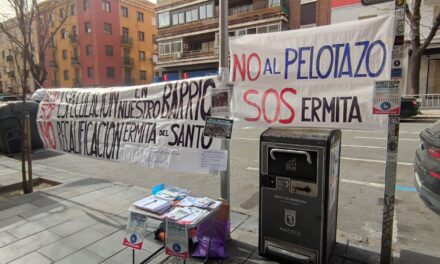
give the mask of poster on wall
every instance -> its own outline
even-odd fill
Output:
[[[305,29],[243,36],[232,38],[230,42],[231,60],[230,77],[234,87],[233,93],[232,114],[237,127],[295,126],[300,127],[328,127],[354,129],[386,129],[387,117],[372,114],[374,80],[389,80],[391,65],[391,59],[394,37],[393,24],[394,16],[383,16],[374,18]]]
[[[217,76],[198,78],[154,84],[126,87],[94,88],[48,89],[44,99],[40,104],[37,118],[38,132],[47,149],[101,159],[136,164],[152,168],[156,168],[203,173],[208,173],[211,168],[199,167],[200,162],[205,152],[211,153],[216,152],[220,155],[227,155],[226,150],[221,150],[221,140],[204,135],[205,120],[211,115],[211,94],[222,87],[220,80]]]

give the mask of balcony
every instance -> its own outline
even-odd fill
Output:
[[[58,63],[55,61],[50,61],[49,63],[49,67],[52,68],[58,68]]]
[[[121,36],[121,44],[122,46],[131,47],[133,43],[133,41],[131,37],[126,36],[122,35],[124,36]]]
[[[125,78],[124,81],[124,85],[134,85],[135,83],[134,79],[132,78]]]
[[[50,49],[57,49],[57,46],[55,42],[50,42],[48,46]]]
[[[73,86],[76,87],[81,87],[80,79],[78,78],[74,78],[73,81]]]
[[[218,61],[218,48],[211,49],[199,50],[188,51],[180,53],[176,53],[167,55],[159,55],[158,60],[158,66],[162,66],[166,67],[176,65],[174,66],[189,65],[203,63],[209,63]]]
[[[122,60],[122,66],[125,67],[133,67],[134,65],[133,58],[129,57],[123,57]]]
[[[59,87],[60,85],[59,80],[52,80],[51,82],[51,86],[54,87]]]
[[[72,35],[71,37],[70,35],[70,40],[71,44],[75,46],[79,45],[79,39],[77,35]]]
[[[287,6],[282,6],[284,5],[269,7],[268,5],[268,1],[264,1],[232,8],[229,9],[229,24],[232,25],[240,24],[248,22],[252,22],[254,23],[259,20],[270,19],[287,20],[289,15]],[[214,18],[208,19],[172,26],[165,28],[158,29],[158,33],[157,37],[160,41],[161,38],[175,36],[181,34],[196,32],[203,30],[218,29],[219,17],[218,19],[218,12],[214,14]]]
[[[71,65],[75,67],[80,67],[80,64],[79,57],[72,57],[71,60]]]

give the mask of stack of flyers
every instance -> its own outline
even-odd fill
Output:
[[[218,207],[221,203],[221,201],[218,201],[211,199],[207,197],[200,198],[196,198],[191,196],[188,196],[181,200],[178,205],[181,206],[193,207],[197,207],[205,209],[214,209]]]
[[[191,192],[188,190],[176,187],[171,186],[157,193],[156,196],[157,196],[163,199],[173,201],[181,198],[186,196]]]
[[[178,221],[181,224],[192,224],[196,223],[201,219],[202,219],[207,215],[209,214],[209,211],[202,209],[194,207],[189,207],[191,208],[188,208],[191,212],[192,213],[182,218]]]
[[[190,207],[176,207],[174,209],[162,216],[164,219],[168,219],[172,220],[177,221],[188,216],[188,215],[192,214],[192,211],[188,208]]]
[[[172,207],[172,202],[165,200],[159,198],[153,195],[146,198],[140,200],[133,203],[133,205],[137,208],[155,213],[160,214],[162,214]]]

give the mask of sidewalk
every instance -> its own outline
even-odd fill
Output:
[[[60,183],[60,185],[8,200],[4,197],[0,202],[0,263],[31,263],[35,264],[58,263],[116,263],[131,263],[131,250],[121,246],[128,214],[127,210],[132,202],[148,195],[149,191],[138,187],[92,178],[88,176],[37,165],[33,167],[34,177]],[[224,260],[213,260],[209,263],[274,263],[258,257],[258,218],[232,211],[231,215],[232,229],[231,239],[228,243],[228,250],[230,257]],[[379,263],[379,253],[354,246],[344,240],[335,247],[330,263]],[[21,184],[21,166],[19,161],[0,156],[0,190],[4,190],[5,186],[16,183]],[[153,232],[160,223],[156,221],[149,221],[148,234],[144,242],[143,250],[136,252],[136,264],[140,262],[162,246],[154,238]],[[153,259],[150,263],[174,263],[163,253]],[[410,260],[421,259],[411,252],[399,263],[414,263]],[[424,259],[429,260],[427,255]]]
[[[406,118],[402,118],[401,121],[402,122],[413,122],[428,123],[432,123],[438,121],[436,120],[440,120],[440,109],[419,109],[419,113],[418,115]]]

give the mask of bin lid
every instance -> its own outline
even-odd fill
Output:
[[[287,142],[297,143],[300,141],[314,142],[319,145],[325,145],[336,133],[339,137],[341,130],[337,129],[327,128],[316,128],[304,127],[300,128],[296,127],[271,127],[262,133],[260,139],[262,141]]]

